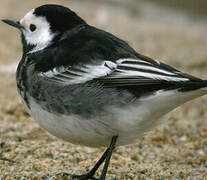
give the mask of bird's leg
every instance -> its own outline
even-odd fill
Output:
[[[68,176],[73,179],[84,180],[92,179],[97,180],[105,180],[105,178],[108,167],[113,150],[114,150],[116,141],[118,136],[113,136],[111,142],[110,146],[108,147],[102,156],[95,165],[88,173],[81,175],[75,175],[64,173],[63,176]],[[95,173],[100,166],[104,161],[106,159],[103,170],[102,169],[102,173],[99,179],[93,177]]]
[[[100,178],[100,180],[105,180],[106,175],[107,171],[110,161],[111,156],[113,151],[115,147],[116,141],[118,137],[119,136],[113,136],[111,142],[110,146],[109,146],[107,155],[103,170],[102,171]]]
[[[108,147],[102,156],[94,166],[88,173],[81,175],[71,175],[66,173],[63,175],[69,176],[75,179],[83,180],[88,179],[92,179],[95,173],[102,163],[103,163],[107,156],[109,149]]]

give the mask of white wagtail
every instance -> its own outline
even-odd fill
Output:
[[[23,47],[23,56],[18,66],[16,76],[18,91],[25,107],[34,119],[44,128],[52,134],[71,143],[94,147],[99,147],[103,146],[108,147],[101,158],[92,169],[88,173],[81,175],[69,175],[73,178],[82,179],[95,179],[94,174],[101,164],[105,161],[102,173],[99,179],[104,180],[112,153],[115,146],[119,146],[134,143],[144,132],[148,131],[153,127],[162,123],[163,116],[185,102],[203,95],[207,93],[207,81],[192,76],[182,72],[163,63],[151,59],[138,53],[124,41],[107,32],[96,28],[89,25],[80,17],[76,13],[65,7],[57,5],[44,5],[30,11],[19,21],[7,20],[2,20],[6,23],[17,28],[21,31]]]

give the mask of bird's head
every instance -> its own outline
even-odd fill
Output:
[[[83,24],[85,24],[85,21],[79,17],[76,13],[70,10],[70,9],[63,6],[51,4],[47,4],[36,8],[37,9],[33,9],[26,14],[20,21],[8,20],[7,19],[1,20],[4,22],[19,29],[21,31],[22,35],[22,40],[24,48],[24,51],[29,52],[27,51],[34,52],[35,52],[43,49],[50,45],[56,38],[66,31],[70,30],[76,26]]]

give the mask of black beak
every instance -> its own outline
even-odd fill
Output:
[[[3,19],[2,21],[5,23],[17,28],[21,30],[23,27],[20,23],[19,21],[11,20]]]

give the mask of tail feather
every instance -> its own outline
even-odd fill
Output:
[[[204,90],[206,89],[207,91],[207,80],[202,80],[200,81],[193,81],[185,82],[180,85],[181,87],[180,86],[179,91],[183,92],[188,91],[192,91],[200,89]]]

